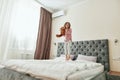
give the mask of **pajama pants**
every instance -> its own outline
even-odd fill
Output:
[[[73,42],[69,41],[67,43],[66,41],[64,47],[65,51],[65,55],[70,54],[71,54],[71,43]]]

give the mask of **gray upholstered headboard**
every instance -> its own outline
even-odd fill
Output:
[[[78,41],[72,42],[71,51],[71,53],[76,55],[80,54],[90,56],[97,56],[97,61],[98,63],[102,63],[104,65],[105,71],[109,71],[110,67],[109,66],[109,51],[108,40],[106,39],[102,39],[104,40],[97,40],[83,41]],[[60,54],[64,54],[64,42],[60,42],[58,43],[57,56],[60,56]]]

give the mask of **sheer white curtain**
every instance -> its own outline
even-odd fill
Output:
[[[36,45],[37,34],[39,22],[40,10],[40,5],[38,4],[33,0],[0,0],[0,59],[5,59],[16,58],[20,58],[21,56],[21,54],[29,54],[29,53],[34,55],[34,52]]]
[[[0,0],[0,57],[2,60],[4,56],[6,56],[9,43],[9,39],[8,39],[10,35],[11,20],[13,8],[15,1],[16,0]]]

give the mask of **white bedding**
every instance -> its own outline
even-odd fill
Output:
[[[58,60],[9,60],[4,62],[1,64],[9,68],[13,69],[17,71],[23,72],[31,74],[31,76],[38,77],[45,77],[55,80],[67,80],[65,79],[70,80],[88,80],[86,79],[91,78],[96,75],[102,72],[103,70],[103,65],[102,65],[98,63],[91,62],[85,61],[79,61],[81,60],[75,61],[70,61],[60,60],[62,61]],[[91,70],[92,71],[95,71],[93,72],[92,73],[91,75]]]
[[[69,76],[68,79],[69,80],[89,80],[99,74],[103,72],[104,71],[104,67],[102,66],[98,66],[98,67],[91,69],[87,69],[83,71],[77,72],[76,73]]]

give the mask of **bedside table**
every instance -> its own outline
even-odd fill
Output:
[[[107,73],[107,80],[120,80],[120,72],[112,71],[111,71]]]

